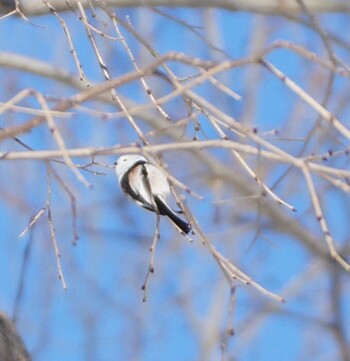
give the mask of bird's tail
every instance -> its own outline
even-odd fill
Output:
[[[192,228],[190,224],[179,217],[159,196],[155,196],[155,202],[157,206],[158,210],[161,215],[165,215],[169,217],[172,221],[174,223],[178,226],[177,227],[181,229],[181,231],[187,234],[191,231]]]

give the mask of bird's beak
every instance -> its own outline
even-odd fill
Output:
[[[116,160],[113,164],[116,166],[117,166],[118,162]]]

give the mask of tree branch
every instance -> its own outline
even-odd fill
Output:
[[[110,0],[105,3],[110,7],[167,7],[187,7],[204,8],[211,7],[224,9],[232,11],[254,12],[264,14],[273,14],[284,15],[299,14],[302,12],[298,3],[294,0],[286,0],[282,1],[278,0],[200,0],[202,1],[194,0]],[[350,3],[346,0],[304,0],[305,5],[310,12],[322,13],[333,12],[350,12]],[[25,16],[41,15],[50,13],[49,7],[43,6],[42,0],[21,0],[21,10]],[[63,0],[53,0],[49,3],[57,11],[68,11],[77,6],[77,2],[67,2]],[[90,3],[88,0],[79,1],[84,7],[88,7]],[[8,3],[2,10],[8,9]]]

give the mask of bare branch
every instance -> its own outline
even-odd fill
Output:
[[[149,279],[150,274],[153,274],[155,270],[154,265],[154,260],[157,243],[160,237],[159,226],[160,228],[160,215],[158,214],[157,213],[156,218],[157,219],[156,224],[155,231],[153,241],[151,246],[149,249],[151,255],[148,270],[143,284],[141,288],[142,289],[144,294],[143,298],[143,302],[146,302],[147,300],[148,281]]]
[[[215,7],[234,11],[255,12],[265,14],[278,14],[282,15],[293,14],[299,14],[300,8],[296,2],[292,0],[286,0],[282,2],[278,0],[264,0],[263,2],[259,0],[201,0],[200,2],[192,0],[114,0],[109,0],[106,4],[110,7],[134,7],[138,6],[161,7]],[[350,6],[346,1],[340,0],[305,0],[305,3],[310,11],[315,12],[350,12]],[[27,16],[40,15],[47,13],[47,8],[41,7],[42,3],[38,0],[26,0],[21,3],[21,9]],[[66,2],[62,0],[51,1],[51,5],[58,11],[69,11],[72,5],[68,6]],[[89,7],[89,1],[83,0],[81,6]]]

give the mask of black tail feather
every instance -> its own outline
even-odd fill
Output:
[[[157,206],[158,210],[161,215],[165,215],[169,217],[172,221],[174,223],[178,226],[177,227],[181,229],[181,231],[187,234],[191,231],[192,228],[190,224],[179,217],[176,214],[173,210],[169,208],[166,204],[160,197],[156,196],[154,200]]]

